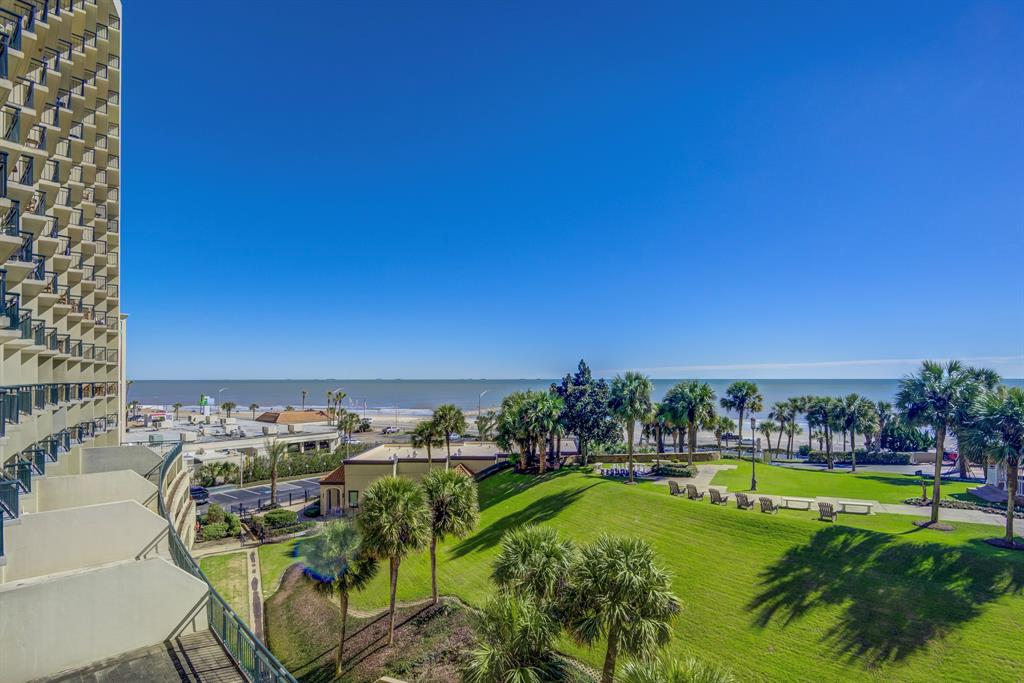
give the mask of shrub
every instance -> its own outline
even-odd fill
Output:
[[[691,466],[686,464],[672,463],[663,464],[653,467],[654,473],[659,476],[680,477],[688,478],[693,477],[697,474],[697,470],[696,466]]]
[[[200,534],[201,540],[206,541],[221,539],[228,535],[229,531],[227,522],[218,522],[216,523],[208,524],[201,527]]]
[[[857,450],[857,464],[870,465],[912,465],[910,453],[902,452],[869,452]],[[809,463],[823,464],[827,462],[826,452],[818,451],[806,451],[805,447],[801,447],[801,454],[806,456]],[[849,452],[833,452],[833,462],[837,464],[851,464],[851,458]]]
[[[269,527],[278,528],[289,526],[297,523],[297,512],[286,509],[276,509],[268,512],[264,515],[265,522]]]
[[[307,517],[316,517],[320,516],[320,501],[315,501],[315,502],[306,507],[303,511],[303,515]]]
[[[203,524],[211,524],[222,523],[226,521],[226,513],[222,506],[212,502],[208,507],[207,512],[202,521]]]

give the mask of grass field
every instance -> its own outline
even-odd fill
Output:
[[[884,503],[902,503],[906,498],[921,496],[920,476],[872,472],[824,471],[799,470],[780,466],[758,464],[756,471],[759,491],[777,495],[818,496],[872,500]],[[721,462],[736,465],[738,469],[718,471],[711,485],[725,486],[731,491],[749,492],[751,480],[751,462],[730,459]],[[963,482],[944,482],[942,486],[943,497],[968,498],[967,491],[978,484]]]
[[[200,567],[222,596],[235,611],[247,624],[251,625],[251,617],[247,586],[248,578],[245,552],[240,551],[232,553],[205,557],[200,559]]]

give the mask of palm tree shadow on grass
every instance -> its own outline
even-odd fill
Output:
[[[833,649],[836,657],[871,668],[903,659],[982,614],[986,604],[1006,594],[1020,594],[1024,588],[1024,562],[1009,554],[999,556],[984,549],[980,540],[959,547],[935,544],[896,542],[887,534],[834,526],[816,533],[809,543],[789,550],[778,562],[761,572],[761,591],[748,605],[757,626],[764,628],[776,623],[784,627],[820,608],[841,608],[839,620],[821,634],[820,643]]]
[[[480,509],[484,510],[530,489],[539,484],[570,475],[574,470],[569,469],[561,469],[541,475],[508,473],[499,473],[481,485],[480,500]]]
[[[492,547],[499,543],[506,531],[526,525],[544,523],[556,517],[561,511],[581,497],[589,488],[600,485],[599,481],[587,486],[576,489],[562,491],[546,495],[522,508],[508,514],[457,544],[449,552],[452,559]]]

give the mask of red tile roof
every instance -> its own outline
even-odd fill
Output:
[[[321,485],[326,484],[341,485],[345,485],[345,478],[344,465],[342,465],[331,472],[327,474],[324,478],[319,481]]]

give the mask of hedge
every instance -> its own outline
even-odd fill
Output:
[[[696,476],[697,472],[696,466],[692,466],[684,463],[664,463],[653,468],[653,473],[659,476],[678,477],[690,478]]]
[[[857,463],[865,465],[912,465],[911,453],[901,452],[869,452],[857,450],[856,456]],[[825,452],[819,451],[812,451],[808,453],[802,448],[802,454],[807,454],[807,462],[817,464],[827,464],[827,456]],[[833,462],[837,464],[851,464],[852,460],[849,452],[833,452]]]
[[[683,461],[689,458],[687,452],[681,453],[643,453],[634,455],[634,462],[647,463],[663,462],[668,460],[677,461]],[[628,462],[628,454],[616,453],[614,454],[605,454],[598,456],[592,456],[593,459],[603,463],[623,464]],[[695,451],[693,455],[694,462],[706,462],[720,459],[722,455],[717,451]]]
[[[1006,516],[1006,505],[987,504],[983,505],[955,499],[941,498],[939,504],[940,508],[958,509],[967,510],[976,510],[996,515]],[[931,500],[915,497],[906,499],[904,503],[908,505],[923,507],[931,507]],[[1014,517],[1018,519],[1024,519],[1024,506],[1015,505]]]

